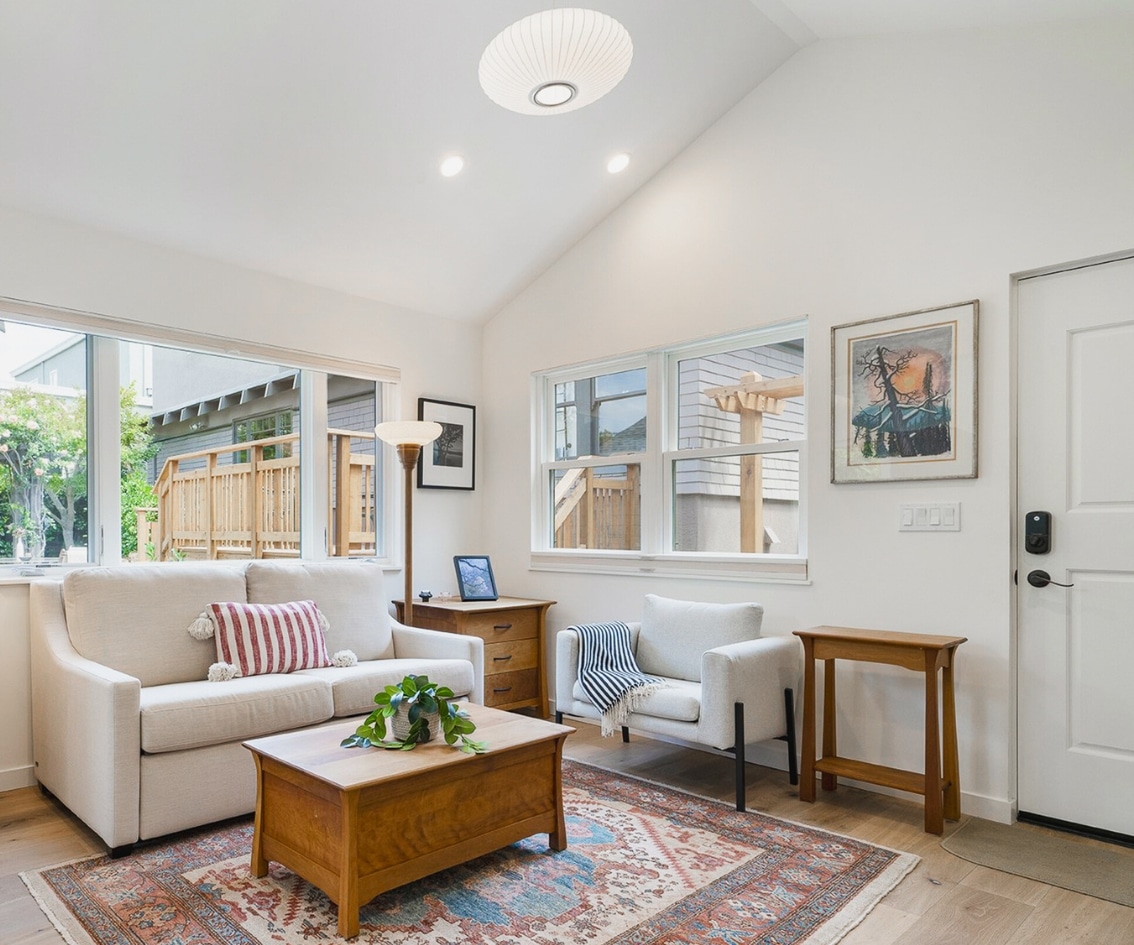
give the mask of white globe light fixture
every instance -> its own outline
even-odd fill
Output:
[[[596,11],[574,8],[548,10],[523,18],[498,34],[486,48],[479,65],[480,84],[490,99],[505,108],[526,115],[549,115],[573,111],[597,100],[613,89],[627,73],[633,57],[633,45],[628,32],[617,20]]]

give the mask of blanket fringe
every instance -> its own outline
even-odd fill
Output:
[[[606,738],[626,724],[630,715],[637,710],[645,697],[663,688],[667,688],[666,683],[659,681],[634,687],[626,692],[601,715],[601,735]]]

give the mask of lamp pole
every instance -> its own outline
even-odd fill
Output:
[[[404,601],[403,620],[407,626],[412,625],[412,543],[413,527],[412,520],[413,472],[420,456],[422,447],[436,439],[442,432],[442,425],[432,421],[388,421],[376,425],[375,432],[379,439],[395,447],[404,471],[404,527],[405,531],[404,546]]]
[[[414,443],[397,444],[397,452],[404,471],[404,609],[403,616],[406,626],[412,626],[412,555],[413,521],[412,511],[413,473],[421,453],[421,445]]]

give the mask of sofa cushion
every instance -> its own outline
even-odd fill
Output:
[[[86,658],[139,679],[144,687],[206,678],[211,663],[216,659],[214,642],[195,640],[184,629],[198,616],[209,602],[223,599],[245,601],[244,569],[224,564],[185,562],[106,568],[86,568],[68,573],[63,580],[63,597],[69,635],[76,650]]]
[[[367,714],[375,709],[374,696],[388,685],[398,684],[406,675],[426,675],[431,680],[447,686],[462,700],[472,691],[474,683],[472,663],[462,659],[391,659],[387,660],[361,662],[354,666],[323,669],[303,670],[294,675],[307,676],[322,680],[329,684],[333,691],[334,715],[338,717]]]
[[[666,685],[642,697],[635,708],[636,714],[687,722],[695,722],[700,718],[701,700],[701,684],[686,680],[669,678],[663,680]],[[593,704],[576,678],[572,691],[573,696],[577,701]]]
[[[377,564],[365,562],[284,562],[252,561],[246,569],[248,603],[275,603],[304,599],[312,599],[326,617],[329,624],[326,635],[328,653],[350,648],[361,661],[392,658],[394,650],[382,570]]]
[[[701,656],[707,649],[759,638],[764,607],[755,603],[724,604],[683,601],[646,594],[635,656],[639,667],[647,674],[697,681],[701,680]]]
[[[205,609],[215,625],[217,660],[235,665],[238,676],[283,673],[332,665],[320,621],[320,612],[312,600],[270,604],[251,604],[240,602],[213,602]]]
[[[144,687],[141,691],[141,748],[144,753],[159,753],[219,744],[286,731],[326,720],[333,715],[331,687],[323,680],[294,673],[244,677],[231,680],[222,685],[203,681]]]

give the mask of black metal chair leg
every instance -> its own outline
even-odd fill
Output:
[[[735,772],[736,806],[737,811],[744,812],[746,808],[745,744],[744,735],[744,704],[737,701],[734,705],[734,740]]]
[[[562,724],[563,718],[563,713],[556,710],[555,715],[555,722],[558,724]]]
[[[623,743],[629,743],[630,739],[630,735],[629,730],[627,726],[622,726],[621,729],[622,739]]]
[[[785,688],[784,693],[786,725],[787,723],[786,739],[788,752],[789,782],[793,786],[799,784],[798,759],[794,703],[794,694],[792,688]]]

